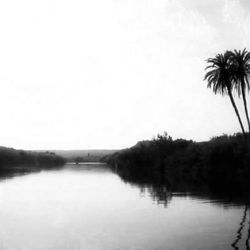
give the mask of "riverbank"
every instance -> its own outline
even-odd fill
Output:
[[[58,167],[64,165],[66,161],[65,160],[64,158],[57,155],[53,153],[47,151],[45,152],[38,152],[21,150],[17,150],[12,148],[0,147],[0,175],[4,175],[10,173],[28,172],[31,171],[38,169],[44,169]]]
[[[165,133],[150,141],[143,141],[130,148],[118,152],[112,155],[105,157],[103,160],[111,165],[114,170],[125,180],[131,181],[135,183],[160,185],[164,184],[170,189],[183,191],[186,189],[199,190],[206,189],[214,191],[224,191],[229,192],[250,191],[250,143],[240,133],[232,136],[225,135],[213,138],[205,142],[197,142],[180,139],[174,140]]]

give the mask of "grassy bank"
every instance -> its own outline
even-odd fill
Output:
[[[209,141],[203,142],[197,142],[180,139],[174,140],[165,133],[164,135],[159,135],[154,139],[150,141],[143,141],[128,149],[122,150],[112,155],[105,157],[104,161],[110,164],[115,171],[125,180],[143,184],[166,184],[170,189],[177,190],[192,189],[199,190],[204,189],[226,191],[250,190],[250,143],[242,135],[238,134],[231,136],[224,135],[219,137],[213,138]]]

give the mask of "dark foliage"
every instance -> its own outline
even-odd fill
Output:
[[[120,151],[103,159],[111,165],[114,170],[125,180],[142,184],[165,185],[170,189],[184,191],[185,188],[199,190],[229,191],[250,190],[250,143],[240,134],[229,136],[225,135],[211,139],[210,141],[198,143],[181,139],[174,140],[166,133],[163,135],[159,135],[151,141],[144,141],[137,143],[134,147]]]
[[[56,154],[49,152],[36,152],[20,150],[12,149],[13,148],[0,147],[0,172],[3,172],[10,171],[18,166],[25,165],[27,169],[38,168],[50,168],[50,167],[63,165],[65,163],[65,159],[62,157],[56,155]]]

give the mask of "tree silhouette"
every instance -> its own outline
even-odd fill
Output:
[[[249,78],[250,76],[250,52],[248,52],[245,48],[243,51],[239,50],[234,50],[233,56],[232,59],[232,63],[234,78],[233,76],[234,85],[239,96],[242,95],[246,117],[247,118],[249,133],[250,131],[250,123],[247,106],[246,94],[246,90],[250,90]]]
[[[209,70],[206,74],[204,80],[208,81],[207,87],[212,89],[215,94],[219,93],[223,95],[228,94],[231,102],[236,114],[242,130],[243,135],[245,135],[245,131],[236,105],[233,97],[232,92],[234,80],[232,58],[234,57],[234,53],[230,52],[231,51],[227,51],[223,54],[217,54],[214,58],[210,58],[206,60],[210,65],[206,67],[205,71],[206,70],[210,69]]]

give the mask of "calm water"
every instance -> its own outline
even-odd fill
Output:
[[[168,194],[166,190],[154,190],[150,188],[142,188],[125,183],[116,175],[103,166],[99,165],[67,165],[64,169],[34,173],[0,180],[0,249],[39,249],[43,250],[47,249],[56,250],[67,249],[72,250],[76,249],[91,250],[147,250],[196,249],[234,249],[231,245],[234,241],[241,237],[234,248],[247,249],[247,240],[249,221],[249,214],[244,205],[229,203],[219,199],[205,198],[198,195]]]

